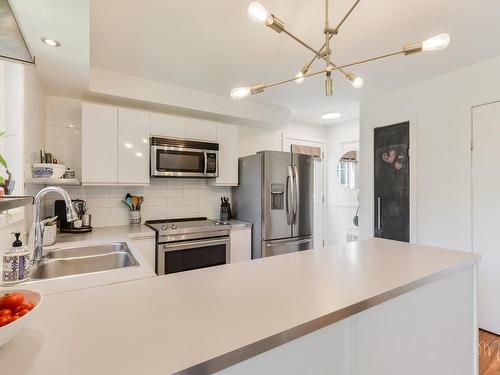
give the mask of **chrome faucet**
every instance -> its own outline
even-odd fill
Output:
[[[38,265],[41,261],[43,257],[43,240],[44,224],[42,223],[41,212],[41,198],[46,194],[50,192],[55,192],[60,194],[64,199],[66,206],[66,211],[67,221],[70,222],[77,220],[78,216],[72,205],[70,196],[66,191],[59,187],[53,186],[49,186],[39,191],[39,192],[34,199],[34,249],[33,264]]]

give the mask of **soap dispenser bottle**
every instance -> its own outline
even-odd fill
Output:
[[[2,255],[3,262],[2,263],[2,280],[3,284],[12,284],[27,280],[29,277],[30,255],[30,251],[25,247],[20,239],[20,233],[14,233],[15,238],[10,251]]]

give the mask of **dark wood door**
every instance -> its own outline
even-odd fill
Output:
[[[374,129],[374,202],[375,206],[374,229],[375,237],[409,242],[410,233],[409,186],[410,173],[409,146],[409,122]]]

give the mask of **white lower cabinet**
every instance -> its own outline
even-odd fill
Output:
[[[246,227],[244,228],[240,228],[232,229],[230,233],[230,263],[233,263],[241,261],[251,260],[251,227]]]
[[[155,272],[155,268],[156,246],[156,241],[154,237],[150,238],[131,238],[132,242],[137,250],[139,251],[153,271]]]
[[[219,145],[218,172],[218,177],[206,180],[209,186],[238,186],[238,154],[239,132],[239,127],[234,125],[218,123],[217,126],[217,141]]]

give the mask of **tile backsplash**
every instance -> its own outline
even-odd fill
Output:
[[[129,224],[129,209],[120,201],[128,194],[144,196],[144,202],[142,206],[142,220],[200,216],[219,218],[220,197],[225,196],[230,197],[231,192],[230,188],[213,187],[207,186],[205,179],[151,179],[150,186],[144,187],[94,187],[70,186],[64,187],[73,199],[82,199],[87,202],[92,218],[92,226],[108,226]],[[67,166],[75,170],[77,179],[81,180],[81,102],[71,99],[46,96],[46,151],[51,153]],[[56,195],[48,195],[45,201],[46,216],[53,215],[54,201],[60,198]]]

